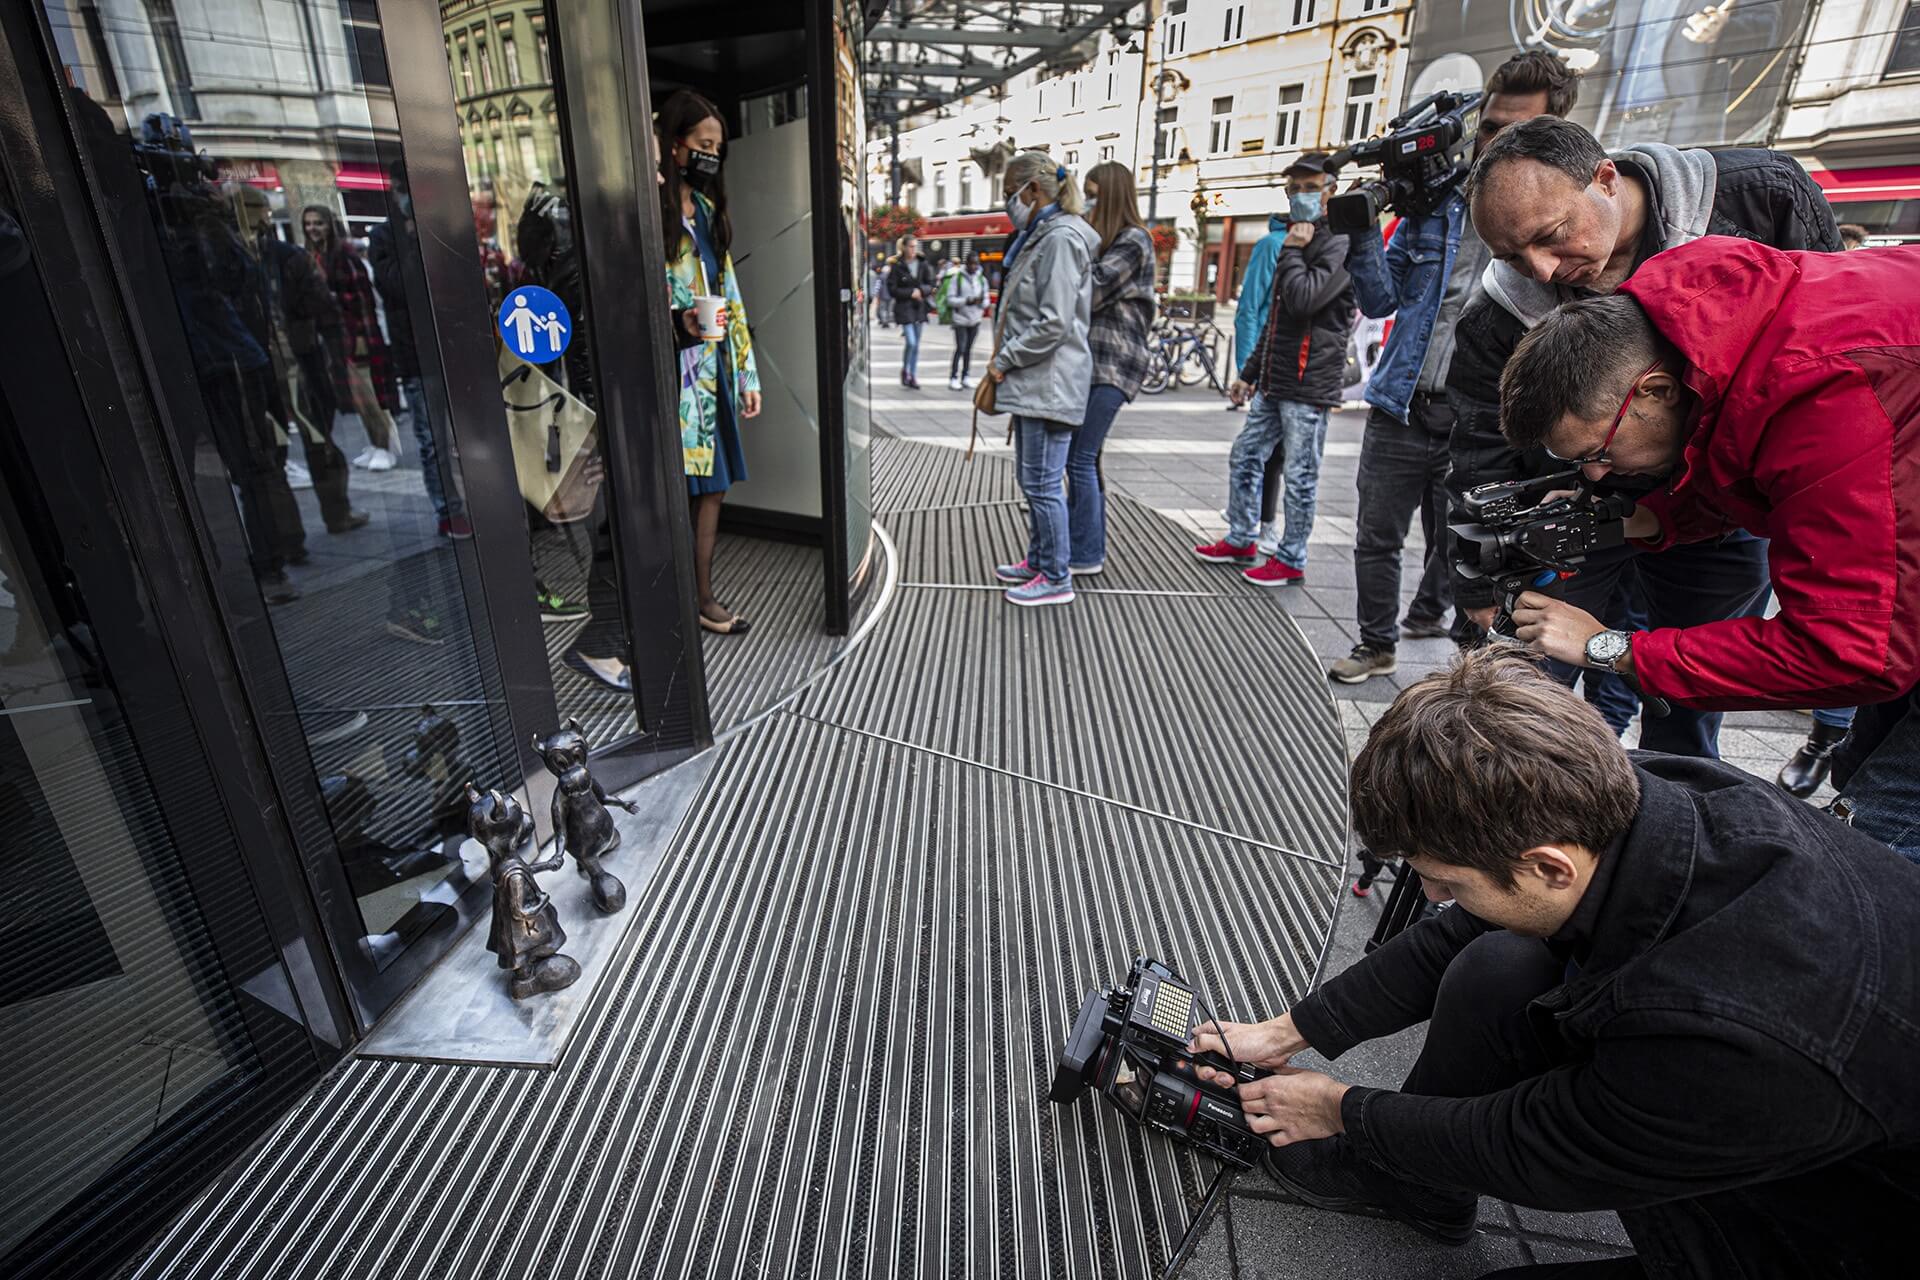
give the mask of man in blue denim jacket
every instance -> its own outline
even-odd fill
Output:
[[[1443,636],[1452,592],[1446,553],[1447,481],[1452,416],[1445,389],[1457,322],[1488,261],[1487,251],[1473,231],[1464,198],[1456,192],[1436,213],[1405,218],[1384,250],[1376,228],[1352,234],[1347,262],[1362,313],[1372,317],[1397,316],[1387,347],[1364,392],[1370,411],[1361,447],[1354,559],[1359,643],[1329,669],[1332,679],[1350,684],[1395,671],[1397,639]],[[1475,150],[1508,125],[1543,114],[1565,116],[1578,96],[1575,75],[1559,57],[1535,50],[1510,58],[1488,77]],[[1414,510],[1419,509],[1426,545],[1423,574],[1404,623],[1398,625],[1402,550]]]

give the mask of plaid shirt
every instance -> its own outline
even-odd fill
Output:
[[[1146,232],[1136,226],[1124,229],[1093,264],[1092,316],[1089,340],[1093,361],[1093,385],[1106,384],[1120,388],[1130,400],[1138,394],[1148,368],[1148,337],[1155,313],[1155,266],[1151,243]]]

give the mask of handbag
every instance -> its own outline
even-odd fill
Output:
[[[987,363],[987,372],[975,386],[970,437],[965,459],[970,462],[974,455],[979,433],[979,420],[982,413],[992,416],[1002,412],[997,406],[997,382],[992,375],[992,358],[997,352],[1004,330],[1005,307],[1003,295],[1001,310],[995,318],[994,341]],[[1013,422],[1009,419],[1007,440],[1010,445],[1013,437]]]
[[[517,479],[523,498],[553,524],[579,522],[591,514],[605,471],[597,455],[596,415],[592,409],[535,366],[520,361],[503,347],[499,355],[499,370]]]

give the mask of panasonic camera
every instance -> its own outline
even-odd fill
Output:
[[[1375,228],[1383,211],[1419,216],[1437,211],[1471,169],[1471,145],[1478,121],[1482,94],[1442,90],[1426,97],[1389,122],[1387,135],[1360,142],[1329,157],[1328,168],[1343,169],[1349,164],[1380,167],[1381,176],[1349,192],[1333,196],[1327,202],[1328,227],[1334,232],[1345,233]]]
[[[1545,590],[1576,573],[1590,554],[1624,544],[1624,521],[1637,504],[1630,495],[1595,492],[1576,469],[1526,480],[1482,485],[1465,492],[1462,502],[1471,520],[1450,525],[1454,540],[1454,565],[1465,579],[1491,579],[1501,604],[1491,629],[1500,635],[1512,636],[1511,611],[1520,594],[1529,590]]]
[[[1089,994],[1081,1005],[1057,1065],[1049,1096],[1054,1103],[1073,1103],[1091,1086],[1132,1122],[1161,1131],[1237,1168],[1250,1168],[1259,1158],[1265,1140],[1249,1128],[1235,1090],[1201,1079],[1197,1066],[1207,1066],[1246,1082],[1267,1074],[1211,1053],[1194,1055],[1187,1047],[1199,1020],[1196,992],[1168,966],[1146,957],[1135,958],[1125,985]]]

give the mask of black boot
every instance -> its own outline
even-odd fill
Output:
[[[1832,762],[1832,753],[1849,732],[1850,726],[1835,726],[1816,721],[1807,740],[1781,769],[1777,777],[1777,784],[1791,795],[1803,799],[1812,795],[1828,777]]]
[[[1472,1238],[1477,1219],[1478,1197],[1471,1192],[1447,1190],[1399,1182],[1361,1159],[1342,1135],[1267,1149],[1262,1165],[1283,1191],[1301,1202],[1326,1210],[1391,1217],[1448,1246],[1462,1244]]]

